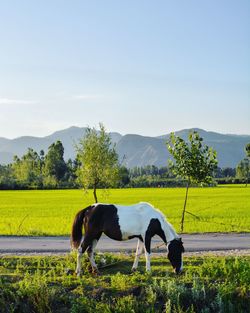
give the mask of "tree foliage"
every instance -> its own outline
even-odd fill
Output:
[[[202,144],[203,139],[199,136],[198,132],[194,131],[189,133],[189,137],[188,138],[189,142],[185,142],[182,138],[171,133],[169,140],[167,142],[167,147],[170,153],[173,157],[175,161],[169,161],[172,171],[178,176],[186,180],[187,183],[186,188],[186,192],[181,222],[181,231],[183,231],[184,225],[184,219],[185,215],[188,192],[189,187],[191,183],[210,183],[212,180],[212,174],[217,165],[216,151],[206,145]]]
[[[99,124],[100,130],[93,128],[88,128],[84,137],[80,140],[78,145],[76,146],[77,152],[77,159],[80,164],[77,171],[77,175],[79,180],[82,184],[85,189],[93,188],[94,197],[96,202],[98,202],[96,191],[97,187],[109,187],[114,185],[118,181],[119,175],[119,171],[118,156],[112,143],[109,134],[107,134],[104,126],[101,124]]]
[[[26,154],[23,155],[20,160],[17,156],[14,156],[14,162],[12,165],[12,167],[15,178],[25,186],[26,185],[30,186],[31,188],[35,188],[41,186],[42,180],[41,173],[41,169],[42,165],[41,160],[37,152],[36,153],[33,149],[29,148]]]
[[[125,166],[121,166],[120,168],[119,166],[119,182],[118,186],[120,187],[124,187],[129,185],[128,184],[130,183],[130,178],[129,171]]]
[[[189,143],[186,142],[181,138],[171,133],[169,141],[167,143],[169,151],[174,158],[174,162],[170,160],[170,165],[173,172],[178,176],[186,180],[190,183],[210,183],[212,179],[212,174],[217,165],[216,151],[206,145],[202,144],[203,139],[199,136],[198,132],[194,131],[189,133]]]
[[[245,148],[246,155],[249,159],[250,157],[250,143],[248,143]]]
[[[250,178],[250,159],[248,158],[243,158],[245,159],[241,160],[237,166],[236,171],[236,177],[245,181],[246,187],[248,183],[248,181]]]
[[[63,160],[63,146],[55,142],[51,147],[59,146],[59,158],[55,157],[56,153],[52,153],[50,148],[47,152],[42,150],[38,153],[29,148],[22,157],[15,156],[13,162],[7,165],[0,165],[0,189],[35,189],[68,188],[77,188],[81,187],[77,174],[82,163],[76,158],[73,160],[70,159],[65,162]],[[127,187],[178,187],[186,186],[186,182],[181,176],[177,177],[173,170],[169,166],[159,167],[152,165],[147,165],[142,167],[127,168],[123,166],[119,167],[119,180],[111,186],[122,188]],[[236,168],[221,168],[217,167],[213,174],[216,180],[219,184],[236,183],[246,183],[245,174],[244,176],[241,163],[236,177]],[[54,156],[56,160],[62,160],[57,164],[61,164],[66,168],[63,176],[59,170],[61,166],[53,167],[53,161]],[[99,183],[98,188],[105,188],[105,183]],[[45,158],[47,162],[46,171],[45,168]]]
[[[45,156],[44,161],[44,174],[47,180],[47,183],[55,184],[55,186],[57,185],[60,180],[62,180],[66,172],[67,168],[66,164],[63,157],[64,153],[64,148],[61,142],[62,141],[56,141],[56,142],[49,146],[47,155]]]
[[[248,181],[250,177],[250,143],[248,143],[245,147],[246,157],[242,160],[239,163],[236,168],[236,177],[245,181],[246,186],[247,188]]]

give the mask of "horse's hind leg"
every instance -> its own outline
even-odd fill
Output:
[[[135,259],[132,267],[132,271],[136,271],[136,270],[138,266],[138,264],[139,258],[142,252],[143,248],[143,243],[139,238],[138,240],[136,252]]]
[[[77,276],[80,276],[81,272],[81,260],[82,252],[80,251],[81,249],[80,247],[77,252],[77,264],[75,274],[76,272]]]
[[[91,240],[86,234],[82,243],[78,249],[77,258],[77,263],[76,272],[77,276],[80,276],[81,274],[81,258],[83,254],[92,243],[92,238]]]
[[[99,274],[99,272],[97,266],[95,262],[94,255],[94,251],[99,239],[101,235],[99,236],[98,237],[98,238],[93,240],[91,245],[89,247],[87,251],[89,258],[92,269],[92,272],[98,274]]]

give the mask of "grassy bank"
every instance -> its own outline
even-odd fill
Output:
[[[177,313],[184,312],[197,312],[201,313],[216,312],[247,312],[250,306],[249,288],[250,282],[250,257],[190,257],[185,259],[185,274],[175,277],[166,258],[152,258],[152,271],[150,275],[144,273],[144,262],[142,262],[137,273],[130,274],[132,261],[129,257],[121,256],[103,255],[96,257],[99,264],[105,259],[107,264],[117,261],[121,262],[115,266],[102,269],[102,276],[94,277],[86,271],[80,279],[71,273],[75,267],[75,257],[70,255],[58,257],[0,257],[0,312],[41,312],[79,313],[84,312],[102,313],[109,312],[173,312]],[[86,268],[85,262],[82,267]]]
[[[69,235],[73,218],[77,211],[93,203],[92,191],[87,194],[83,190],[36,190],[32,191],[0,191],[0,235]],[[250,187],[246,188],[242,185],[226,186],[211,188],[190,188],[187,206],[187,210],[201,218],[197,219],[193,216],[187,215],[186,219],[185,232],[230,232],[234,231],[239,232],[250,231]],[[105,203],[130,204],[142,201],[150,202],[165,213],[168,219],[178,231],[185,193],[185,188],[152,188],[148,189],[114,189],[107,192],[98,190],[99,201]]]

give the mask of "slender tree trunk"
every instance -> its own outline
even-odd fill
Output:
[[[94,186],[93,195],[94,195],[95,203],[99,203],[98,202],[96,191],[96,186]]]
[[[186,193],[185,198],[184,205],[182,213],[181,226],[181,232],[183,232],[184,226],[184,222],[186,207],[187,200],[189,187],[190,181],[188,180],[186,187]]]

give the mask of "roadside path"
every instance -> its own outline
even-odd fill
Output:
[[[65,253],[70,252],[70,242],[69,237],[27,237],[5,236],[0,236],[0,254],[20,254],[59,253]],[[208,233],[204,234],[183,234],[182,238],[183,240],[186,252],[212,251],[241,250],[250,250],[250,233],[231,233],[227,234],[215,233]],[[97,245],[97,251],[106,252],[129,252],[134,251],[136,247],[137,239],[133,239],[128,241],[120,242],[112,240],[105,236],[102,236]],[[162,246],[155,251],[154,247],[163,243],[159,237],[155,236],[152,240],[152,252],[162,253],[166,251],[166,247]]]

